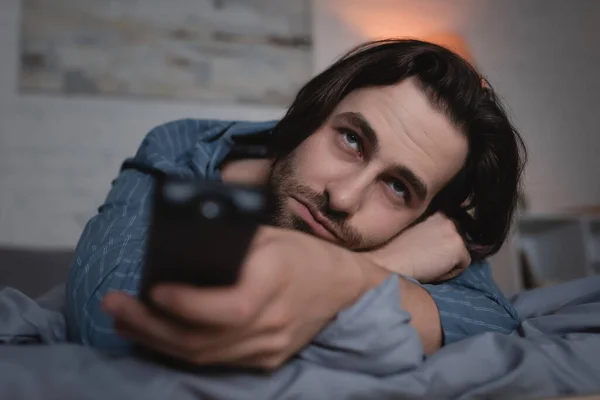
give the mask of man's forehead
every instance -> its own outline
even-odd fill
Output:
[[[438,110],[432,106],[429,98],[421,87],[414,78],[409,78],[392,85],[373,87],[360,88],[353,91],[346,95],[340,102],[335,109],[334,114],[346,111],[356,111],[360,112],[367,117],[372,113],[400,115],[407,112],[423,114],[438,114]]]
[[[466,138],[444,113],[432,104],[420,86],[410,79],[395,85],[360,89],[352,92],[342,100],[331,116],[332,120],[358,127],[361,119],[371,128],[381,148],[387,164],[408,168],[428,186],[435,188],[445,184],[462,166],[466,157],[468,146]]]
[[[413,79],[407,79],[397,84],[380,87],[361,88],[350,93],[339,103],[330,118],[359,123],[361,119],[373,129],[380,140],[384,141],[388,136],[393,139],[403,134],[410,134],[413,140],[418,140],[423,134],[430,135],[432,140],[439,131],[456,130],[448,117],[436,107],[432,105],[428,97],[420,87]]]

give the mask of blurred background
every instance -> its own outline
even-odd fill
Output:
[[[527,288],[600,272],[600,129],[597,120],[600,107],[600,0],[168,0],[0,0],[0,261],[0,285],[29,285],[25,290],[34,295],[52,283],[63,281],[70,254],[85,224],[101,204],[122,161],[133,154],[145,134],[156,125],[181,117],[260,120],[280,118],[298,87],[355,44],[383,37],[417,37],[448,46],[472,61],[504,99],[510,115],[527,143],[529,154],[521,212],[513,235],[499,254],[492,259],[495,278],[508,295]],[[25,264],[37,266],[35,272],[20,273]]]

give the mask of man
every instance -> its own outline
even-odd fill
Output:
[[[359,323],[393,337],[403,324],[386,324],[399,308],[411,314],[410,327],[417,332],[425,354],[432,354],[439,346],[485,331],[511,332],[518,323],[518,316],[493,283],[488,265],[479,261],[498,250],[509,229],[523,165],[522,140],[509,121],[490,88],[467,62],[444,48],[413,40],[391,40],[369,43],[352,51],[312,80],[301,90],[282,121],[261,123],[185,120],[162,125],[148,134],[134,158],[126,162],[104,205],[85,228],[69,278],[67,313],[71,339],[104,349],[123,350],[132,340],[167,355],[201,365],[214,364],[275,369],[336,324]],[[153,293],[154,302],[187,323],[179,324],[148,311],[135,297],[143,261],[152,187],[156,173],[248,184],[268,184],[278,200],[277,227],[261,227],[244,262],[239,282],[231,288],[199,288],[176,285],[160,285]],[[370,312],[351,311],[354,306],[364,310],[374,293],[388,293]],[[271,151],[263,160],[243,151],[265,143]],[[334,341],[326,346],[339,349],[347,345]]]

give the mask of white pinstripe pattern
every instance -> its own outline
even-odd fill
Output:
[[[101,299],[108,291],[119,290],[135,295],[138,287],[149,220],[150,204],[148,197],[152,191],[153,177],[131,169],[120,173],[98,214],[88,222],[77,247],[76,256],[68,278],[67,315],[71,339],[107,350],[122,350],[128,347],[127,343],[118,338],[112,328],[112,322],[101,311]],[[208,167],[224,137],[233,134],[250,134],[272,128],[275,122],[255,123],[233,123],[229,121],[209,121],[188,119],[167,123],[156,128],[147,135],[133,160],[149,167],[187,177],[202,178],[207,171],[209,180],[214,173]],[[423,286],[432,296],[439,309],[446,343],[452,342],[480,332],[489,331],[509,332],[518,324],[518,316],[510,304],[492,281],[490,269],[486,263],[473,264],[465,273],[449,282]],[[204,137],[216,137],[221,139],[202,141]]]

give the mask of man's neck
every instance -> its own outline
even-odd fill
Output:
[[[260,186],[267,184],[271,170],[272,160],[268,159],[241,159],[237,160],[225,161],[220,168],[221,175],[223,182],[227,183],[247,185]]]

